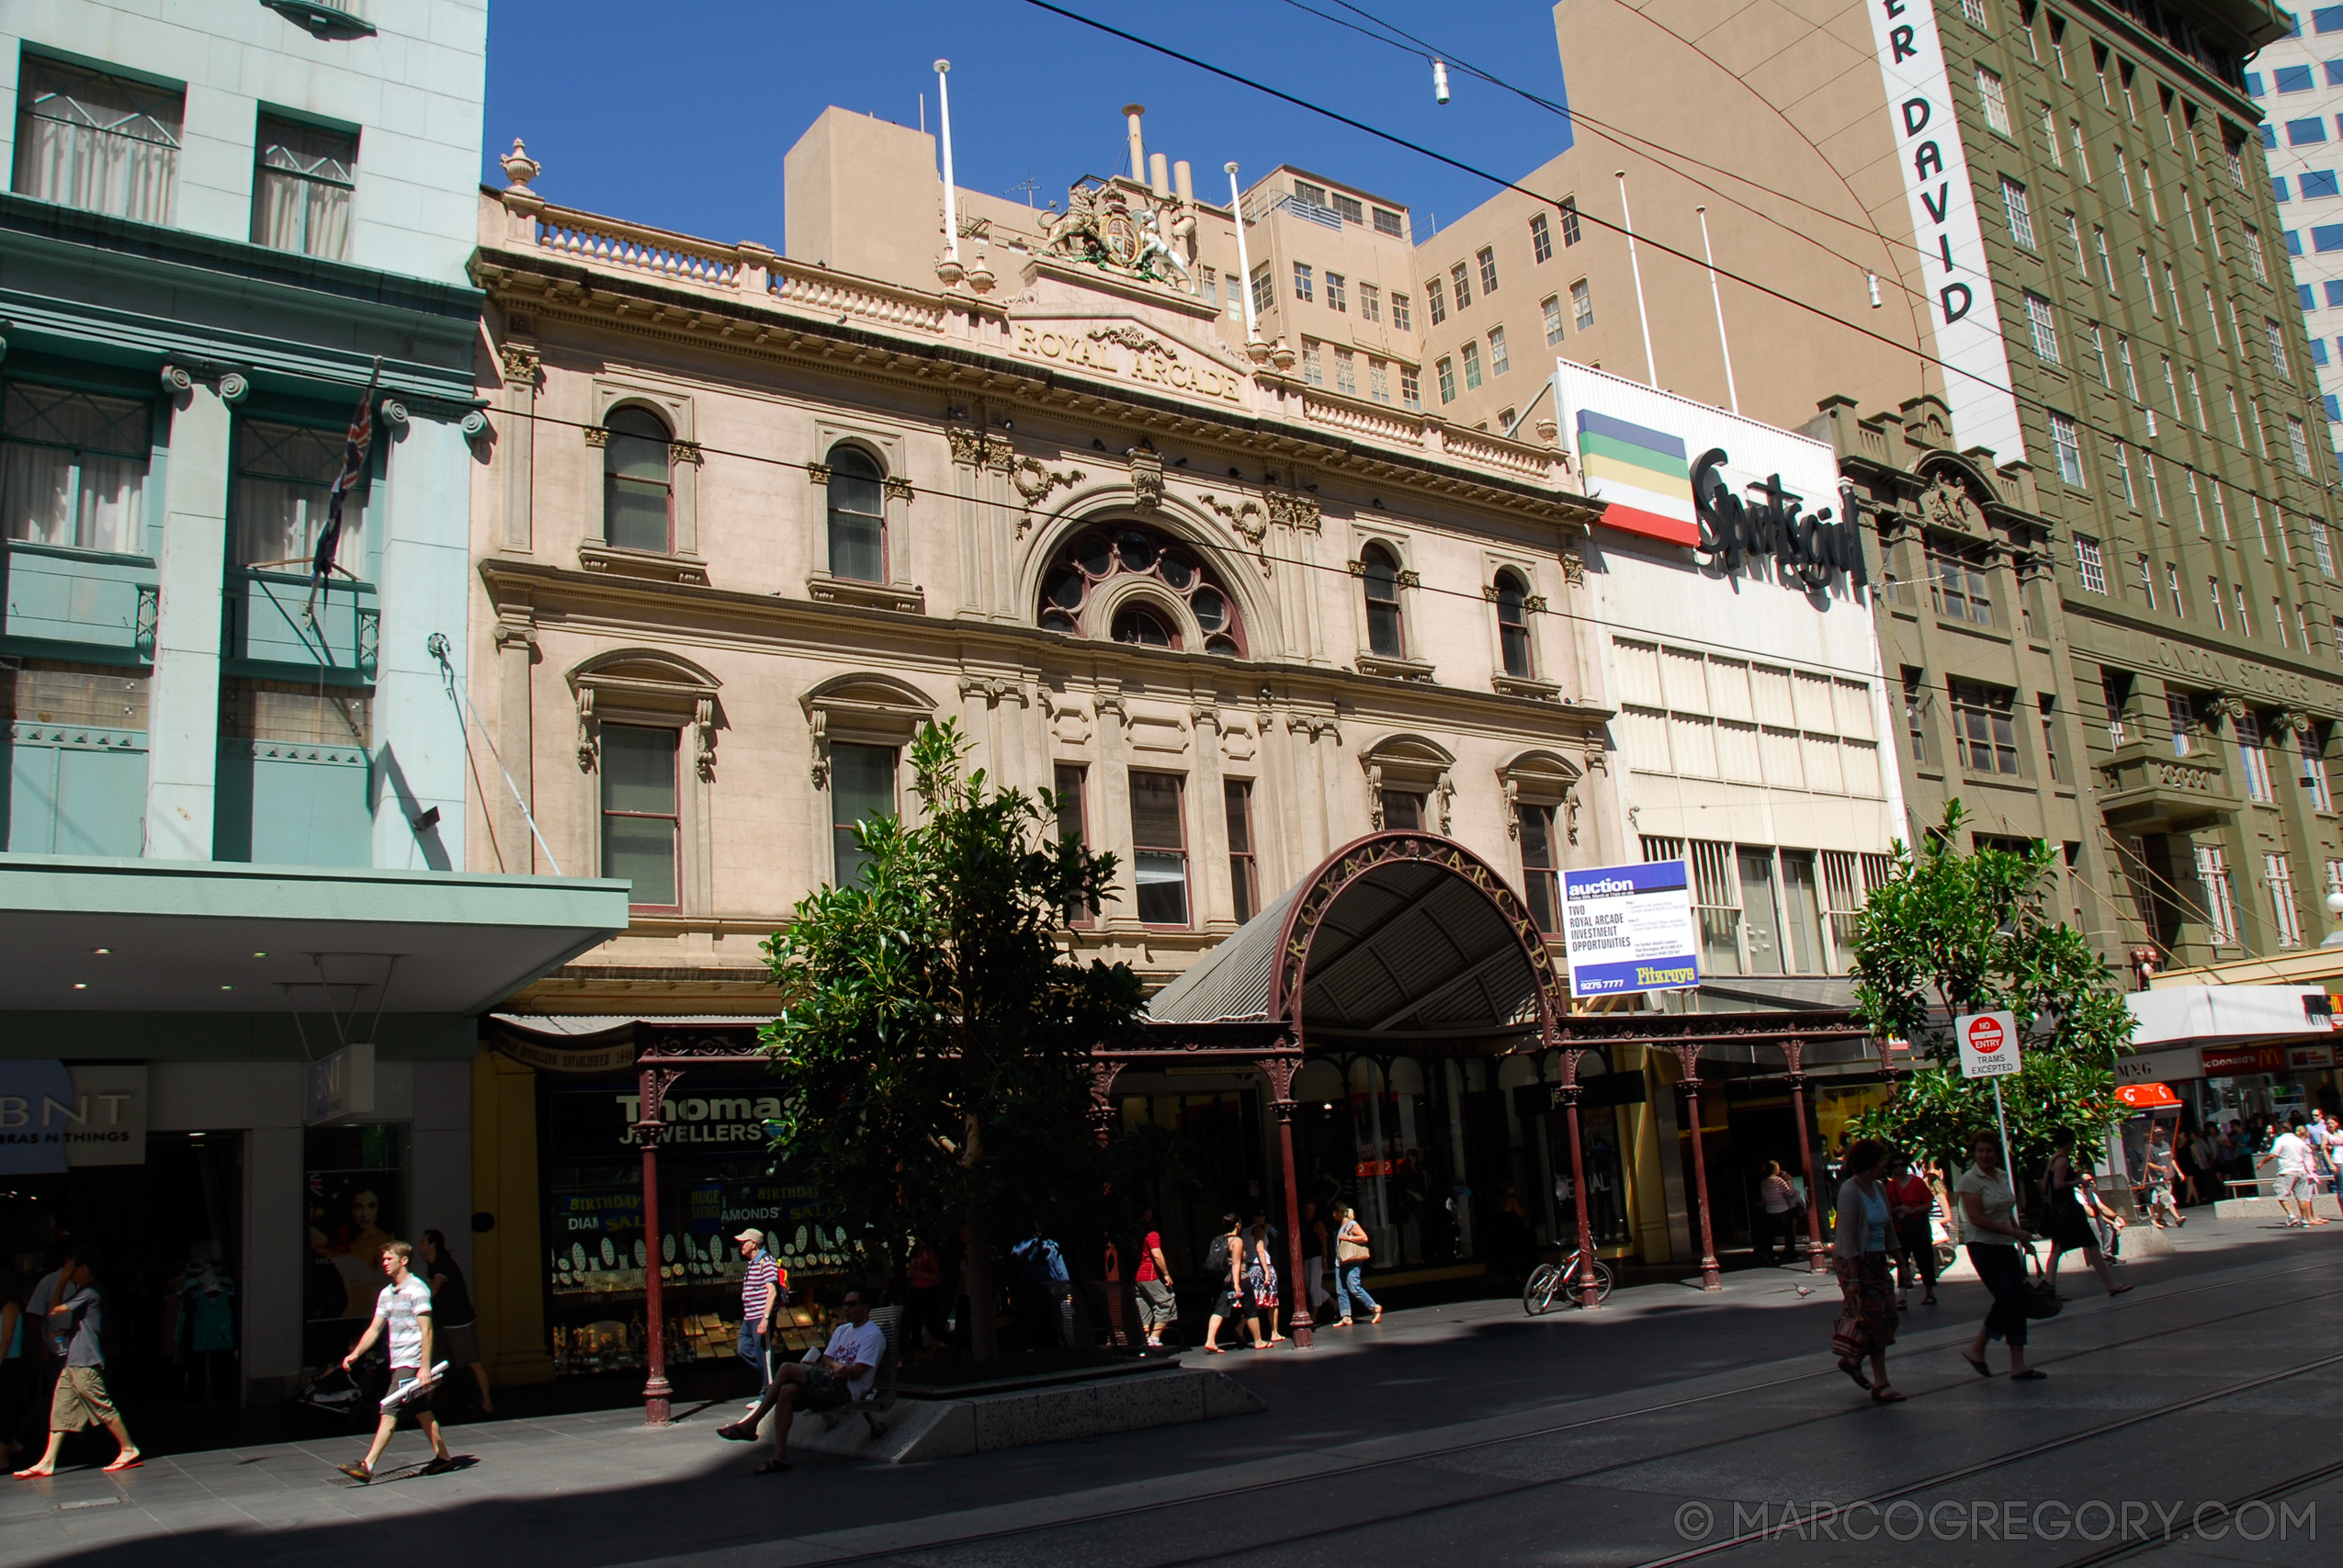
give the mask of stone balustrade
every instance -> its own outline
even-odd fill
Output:
[[[740,247],[720,245],[632,223],[549,206],[536,213],[534,241],[539,249],[585,263],[722,288],[736,288],[741,269]]]

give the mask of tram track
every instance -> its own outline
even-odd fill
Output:
[[[1306,1485],[1311,1486],[1638,1419],[1842,1375],[1827,1367],[1649,1403],[1633,1408],[1222,1487],[1206,1494],[1162,1498],[932,1540],[798,1560],[790,1568],[837,1568],[939,1556],[1010,1540],[1094,1529],[1185,1508],[1217,1506]],[[1183,1568],[1435,1516],[1628,1470],[1692,1457],[1709,1449],[1773,1438],[1869,1411],[1866,1405],[1852,1405],[1745,1432],[1403,1508],[1193,1554],[1148,1560],[1147,1568]],[[1867,1502],[1885,1504],[2043,1454],[2073,1447],[2342,1362],[2341,1351],[2060,1437],[1987,1457],[1899,1485]],[[2328,1298],[2323,1290],[2097,1344],[2048,1360],[2052,1367]],[[2179,1288],[2137,1305],[2156,1306],[2210,1291],[2235,1292],[2310,1271],[2320,1265],[2305,1263]],[[1764,1540],[1759,1531],[1637,1563],[1635,1568],[1670,1568]],[[1964,1330],[1916,1349],[1921,1355],[1956,1348],[1966,1336]],[[1911,1404],[1966,1383],[1958,1381],[1912,1396]]]

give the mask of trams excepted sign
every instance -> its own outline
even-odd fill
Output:
[[[2003,1011],[1956,1017],[1955,1025],[1964,1077],[1989,1078],[2016,1074],[2020,1069],[2020,1050],[2016,1022],[2013,1013]]]

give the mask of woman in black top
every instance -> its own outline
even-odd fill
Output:
[[[2084,1260],[2098,1275],[2110,1296],[2122,1293],[2133,1287],[2116,1284],[2111,1264],[2099,1247],[2097,1236],[2077,1190],[2081,1179],[2071,1158],[2077,1137],[2071,1127],[2060,1127],[2053,1134],[2054,1150],[2044,1179],[2048,1200],[2049,1260],[2044,1273],[2054,1290],[2059,1258],[2067,1250],[2081,1250]]]

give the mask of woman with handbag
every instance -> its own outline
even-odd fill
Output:
[[[2047,1375],[2027,1364],[2024,1350],[2027,1339],[2026,1274],[2020,1252],[2032,1238],[2018,1221],[2014,1188],[2003,1167],[2003,1152],[1998,1138],[1991,1131],[1978,1131],[1971,1142],[1972,1164],[1958,1182],[1966,1254],[1994,1303],[1964,1359],[1982,1378],[1993,1376],[1985,1358],[1989,1339],[2003,1338],[2010,1348],[2010,1378],[2014,1381],[2038,1381]]]
[[[1341,1315],[1338,1326],[1353,1326],[1352,1298],[1355,1297],[1371,1311],[1370,1325],[1379,1323],[1384,1311],[1361,1283],[1361,1269],[1371,1256],[1370,1235],[1355,1217],[1354,1210],[1344,1204],[1333,1210],[1337,1220],[1335,1293]]]
[[[2115,1282],[2111,1263],[2102,1251],[2082,1201],[2081,1189],[2084,1179],[2071,1158],[2077,1136],[2071,1127],[2060,1127],[2053,1133],[2054,1153],[2043,1176],[2048,1200],[2050,1251],[2044,1278],[2054,1292],[2059,1259],[2066,1251],[2080,1250],[2085,1263],[2096,1272],[2110,1297],[2123,1293],[2134,1287]]]
[[[1769,1159],[1759,1192],[1763,1218],[1760,1234],[1758,1263],[1770,1267],[1787,1260],[1794,1254],[1797,1215],[1801,1206],[1798,1193],[1784,1173],[1781,1162]]]
[[[1831,1343],[1840,1369],[1877,1404],[1900,1403],[1907,1397],[1887,1385],[1885,1350],[1894,1340],[1897,1323],[1890,1255],[1899,1243],[1889,1194],[1879,1179],[1888,1156],[1885,1145],[1864,1138],[1848,1148],[1843,1166],[1846,1176],[1838,1194],[1833,1268],[1842,1292],[1842,1311],[1835,1324]],[[1872,1375],[1865,1377],[1862,1363],[1868,1359]]]

